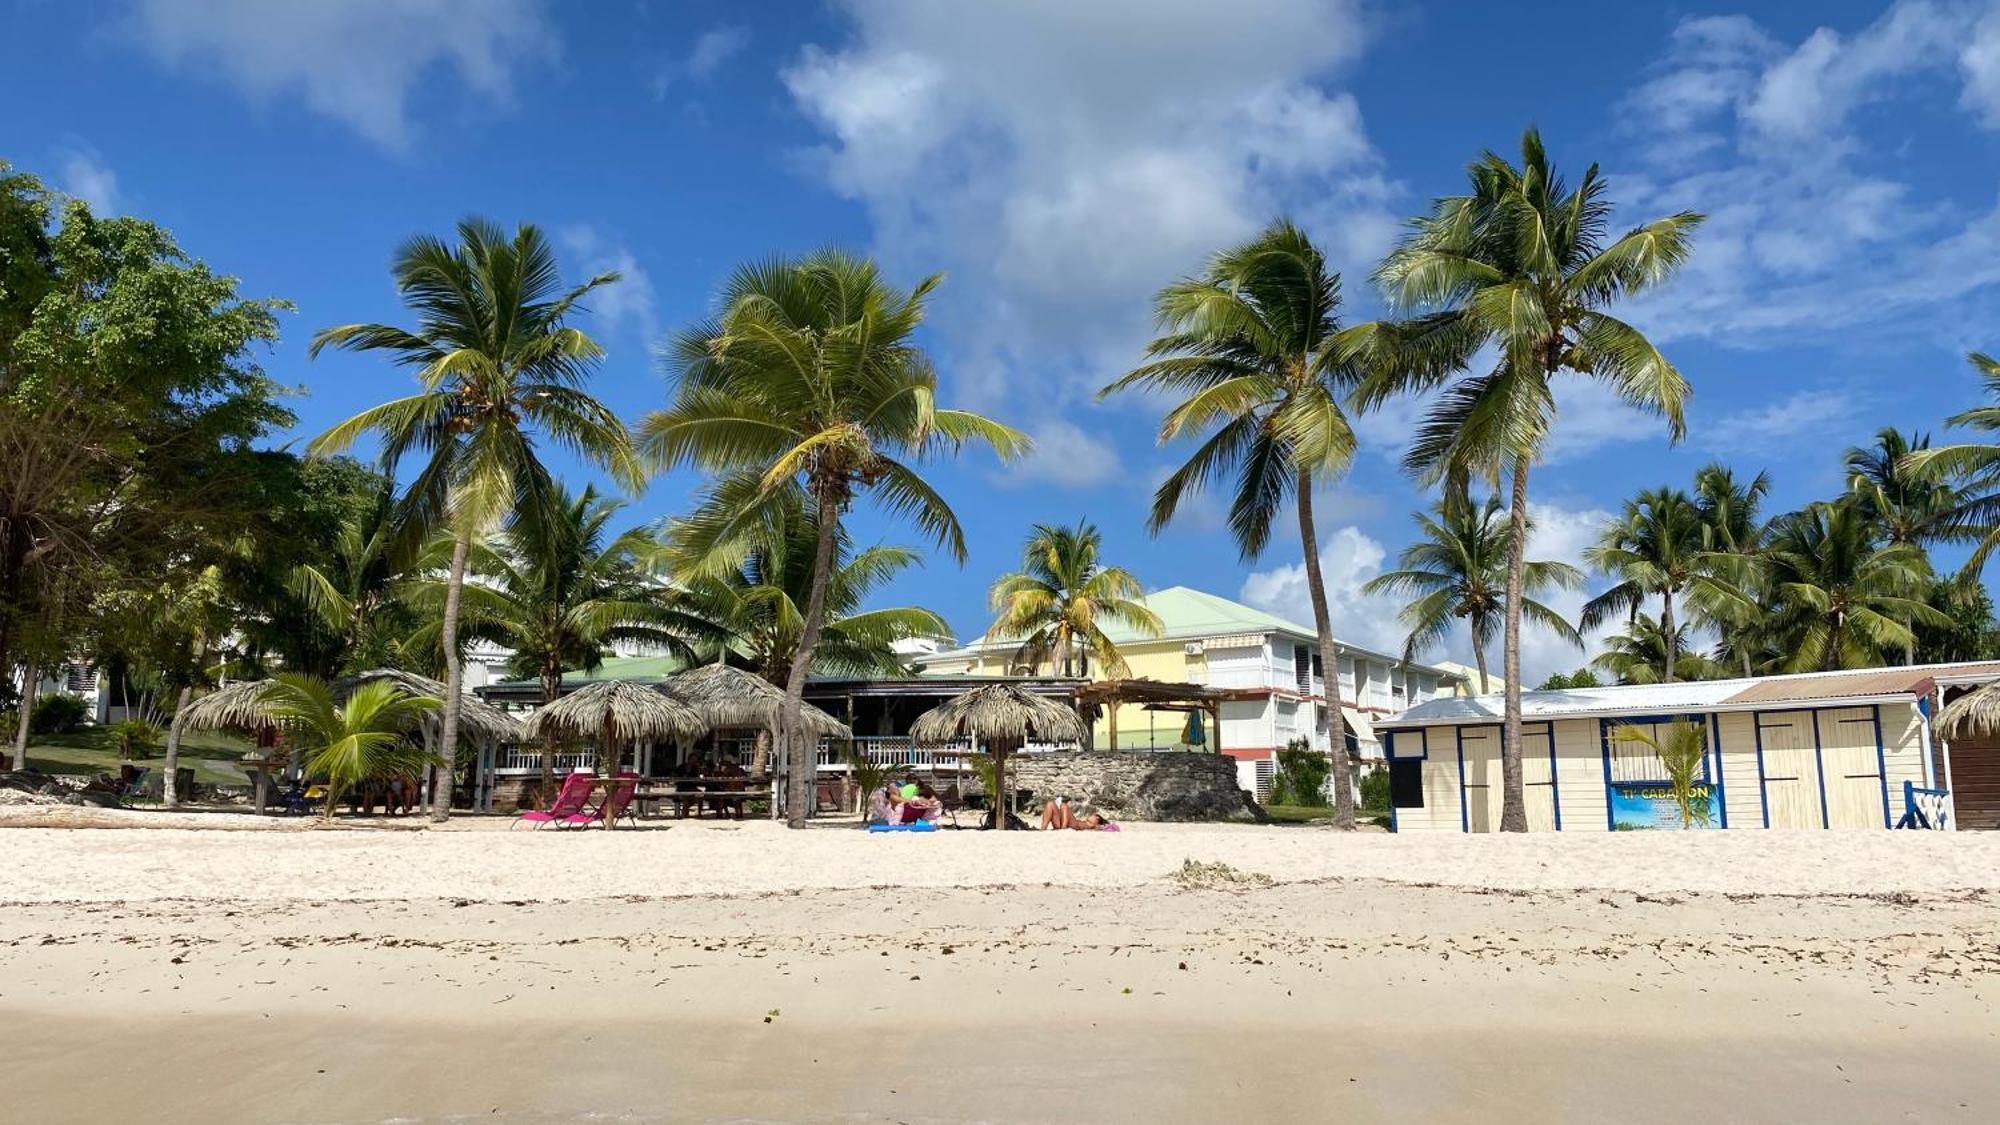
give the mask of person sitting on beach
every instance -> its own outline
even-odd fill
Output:
[[[1040,826],[1042,830],[1063,829],[1084,831],[1103,830],[1116,827],[1108,818],[1097,812],[1089,812],[1079,815],[1069,805],[1068,798],[1064,796],[1047,802],[1042,812]]]
[[[933,797],[924,796],[918,784],[913,781],[908,781],[900,786],[892,785],[886,787],[890,814],[889,824],[912,824],[936,819],[941,810],[941,803]]]

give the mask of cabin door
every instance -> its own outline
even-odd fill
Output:
[[[1493,832],[1499,829],[1502,798],[1501,771],[1499,759],[1500,728],[1483,727],[1479,728],[1460,728],[1459,735],[1464,782],[1461,795],[1466,812],[1466,828],[1473,833]]]
[[[1812,712],[1755,715],[1762,756],[1765,798],[1769,812],[1770,828],[1815,829],[1827,826],[1821,796],[1817,748]]]
[[[1820,746],[1819,762],[1824,773],[1828,827],[1836,828],[1888,828],[1882,772],[1882,756],[1878,746],[1875,708],[1855,707],[1817,711]]]
[[[1554,831],[1557,827],[1556,814],[1557,789],[1555,782],[1551,726],[1539,725],[1524,725],[1522,737],[1522,760],[1525,810],[1528,828],[1532,832]]]

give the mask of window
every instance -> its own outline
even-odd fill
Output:
[[[1656,739],[1663,738],[1670,720],[1622,720],[1607,724],[1604,732],[1610,761],[1612,783],[1633,785],[1666,784],[1669,779],[1654,750],[1644,743],[1627,741],[1619,737],[1620,727],[1633,727]],[[1700,782],[1710,782],[1711,759],[1704,757]],[[1703,726],[1704,743],[1707,739],[1707,727]]]
[[[1391,805],[1395,808],[1424,808],[1424,797],[1422,779],[1423,760],[1414,759],[1391,759],[1389,764]]]
[[[1303,645],[1295,645],[1293,649],[1295,682],[1299,690],[1310,692],[1310,670],[1312,666],[1312,657],[1309,649]]]

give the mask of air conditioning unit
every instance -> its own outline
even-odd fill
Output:
[[[1184,654],[1188,656],[1201,656],[1205,651],[1203,642],[1198,641],[1186,643],[1184,646]]]

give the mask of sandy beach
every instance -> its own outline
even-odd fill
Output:
[[[557,838],[461,824],[444,831],[7,830],[0,882],[0,1005],[19,1034],[0,1060],[16,1119],[46,1121],[820,1121],[1591,1120],[1989,1120],[2000,1101],[2000,836],[1904,833],[1443,837],[1344,836],[1308,829],[1134,825],[1122,834],[871,836],[830,828],[797,833],[756,822]]]

